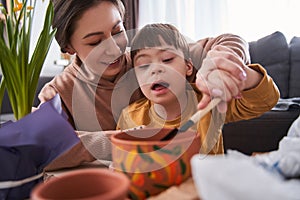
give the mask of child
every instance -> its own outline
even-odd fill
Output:
[[[167,24],[150,24],[141,29],[133,39],[131,47],[131,57],[137,79],[140,87],[146,98],[140,100],[130,105],[123,110],[118,122],[117,129],[126,129],[142,125],[159,128],[165,127],[170,128],[179,127],[191,117],[197,110],[197,102],[202,99],[202,95],[193,84],[189,84],[186,80],[192,73],[193,66],[190,57],[188,44],[185,39],[174,26]],[[241,91],[242,96],[228,102],[228,109],[224,118],[221,113],[214,109],[200,120],[192,129],[197,131],[200,135],[202,141],[205,140],[208,131],[213,132],[217,132],[216,140],[212,146],[207,146],[202,151],[215,154],[224,152],[221,130],[223,122],[229,122],[256,117],[269,110],[276,104],[279,94],[276,86],[263,68],[258,65],[250,65],[246,70],[247,76],[252,81],[247,81],[243,91]]]

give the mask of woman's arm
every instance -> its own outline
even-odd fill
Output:
[[[53,161],[47,166],[46,165],[45,171],[52,171],[67,168],[76,167],[81,165],[85,163],[89,163],[98,160],[111,161],[111,145],[110,136],[117,133],[121,132],[117,130],[113,130],[111,131],[100,131],[94,132],[80,131],[76,131],[81,141],[71,149],[60,156]]]
[[[204,59],[207,55],[208,52],[212,50],[218,50],[214,48],[216,48],[219,46],[227,47],[229,49],[223,50],[222,50],[224,54],[223,56],[227,59],[231,60],[232,56],[237,57],[245,64],[249,64],[250,62],[250,58],[249,47],[248,43],[244,39],[239,36],[231,34],[222,34],[217,37],[213,38],[210,37],[199,40],[197,42],[191,43],[188,45],[190,46],[191,58],[195,68],[196,68],[198,71],[201,66]]]
[[[240,92],[246,88],[248,72],[253,76],[252,71],[248,70],[246,65],[250,63],[250,55],[248,49],[248,43],[240,37],[232,34],[224,34],[214,38],[207,38],[190,45],[191,51],[191,55],[196,71],[197,69],[196,81],[195,77],[191,77],[192,81],[195,81],[198,88],[203,93],[203,97],[199,103],[199,109],[203,108],[207,105],[211,98],[217,96],[221,97],[223,101],[218,107],[221,112],[225,112],[227,109],[227,102],[234,98],[239,98]]]

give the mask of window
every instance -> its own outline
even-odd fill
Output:
[[[140,0],[139,14],[139,28],[148,23],[158,22],[169,23],[174,25],[185,35],[193,40],[195,40],[210,36],[216,36],[222,33],[232,33],[240,35],[248,41],[253,41],[272,33],[276,31],[280,31],[284,33],[288,41],[294,36],[300,36],[300,28],[299,24],[300,14],[298,11],[300,7],[300,0],[250,0],[246,1],[236,0]]]

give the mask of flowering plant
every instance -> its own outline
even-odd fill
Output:
[[[40,73],[56,30],[52,29],[51,24],[53,17],[53,6],[51,0],[49,2],[46,12],[43,27],[36,44],[31,55],[30,56],[31,34],[32,24],[35,10],[36,0],[21,0],[20,2],[17,0],[8,0],[11,4],[6,8],[0,4],[0,65],[2,72],[2,78],[0,84],[0,107],[2,101],[5,89],[7,90],[8,95],[14,115],[17,120],[30,113],[32,108]]]

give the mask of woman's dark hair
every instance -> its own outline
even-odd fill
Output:
[[[85,11],[92,7],[97,5],[102,2],[110,2],[115,5],[121,16],[124,20],[125,9],[123,4],[121,0],[52,0],[54,7],[54,18],[52,24],[53,28],[58,29],[55,36],[56,40],[60,46],[62,52],[66,52],[64,50],[69,43],[71,37],[75,30],[76,23],[81,17]]]
[[[131,45],[131,58],[132,62],[133,62],[135,55],[140,51],[138,50],[144,49],[148,47],[152,48],[153,47],[159,47],[163,45],[161,39],[168,45],[173,46],[177,49],[182,50],[184,55],[184,60],[189,60],[190,56],[188,43],[187,42],[183,35],[180,33],[176,27],[170,24],[154,23],[156,24],[149,24],[145,26],[139,31],[137,33],[133,39]]]

